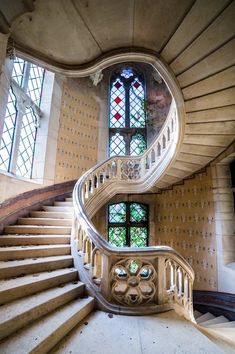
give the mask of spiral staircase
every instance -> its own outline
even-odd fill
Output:
[[[196,321],[193,313],[192,294],[194,275],[193,268],[171,247],[149,247],[145,249],[115,248],[110,246],[97,231],[91,221],[92,216],[116,193],[141,193],[169,187],[208,164],[232,143],[235,135],[234,118],[234,1],[180,2],[177,7],[171,2],[171,7],[175,12],[174,18],[164,28],[165,35],[157,37],[150,31],[161,18],[161,12],[155,5],[145,20],[145,28],[149,30],[148,38],[141,37],[140,33],[130,35],[124,26],[119,38],[110,30],[110,43],[99,30],[96,39],[96,11],[92,8],[90,18],[85,7],[79,1],[74,12],[69,7],[75,4],[70,1],[67,10],[74,16],[87,43],[79,38],[71,38],[71,42],[78,40],[78,52],[62,51],[67,54],[61,60],[61,48],[55,46],[52,55],[46,39],[43,43],[37,29],[42,28],[41,21],[43,12],[51,16],[50,45],[59,42],[53,39],[60,37],[55,23],[63,11],[54,11],[53,2],[33,1],[22,2],[19,7],[14,7],[14,17],[6,11],[0,19],[1,33],[10,33],[17,51],[26,59],[35,60],[51,70],[72,77],[87,76],[101,71],[111,65],[128,61],[145,62],[150,64],[161,74],[174,98],[165,123],[158,137],[142,156],[112,158],[94,167],[82,176],[73,190],[73,196],[37,211],[33,211],[29,217],[20,218],[17,224],[6,226],[0,238],[1,302],[0,315],[0,353],[47,353],[96,307],[113,314],[132,315],[151,315],[173,310],[196,325]],[[215,330],[220,320],[204,317]],[[144,12],[139,2],[133,12],[137,14]],[[102,19],[111,28],[108,15]],[[172,11],[164,7],[164,17]],[[107,3],[111,18],[115,15]],[[28,11],[32,11],[31,21]],[[58,8],[63,5],[59,0]],[[90,49],[85,48],[88,42]],[[204,323],[208,331],[208,323]],[[46,30],[49,25],[44,23]]]

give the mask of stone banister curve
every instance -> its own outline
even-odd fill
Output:
[[[182,128],[184,119],[181,115],[183,106],[179,107],[177,99],[173,94],[171,105],[164,125],[155,140],[141,156],[115,156],[95,166],[85,173],[76,183],[73,193],[73,197],[75,212],[72,235],[72,244],[73,254],[76,260],[74,265],[78,266],[81,279],[86,282],[88,290],[96,297],[98,303],[103,309],[117,313],[130,314],[139,314],[160,312],[173,308],[187,318],[193,321],[192,300],[192,289],[194,278],[194,271],[185,259],[172,248],[164,246],[160,246],[141,248],[117,248],[110,245],[97,231],[91,221],[92,216],[96,213],[98,209],[117,193],[142,193],[152,187],[163,175],[174,159],[182,136]],[[171,86],[175,89],[175,80],[168,82]]]

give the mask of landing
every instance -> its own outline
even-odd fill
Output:
[[[152,316],[127,316],[109,315],[103,312],[97,311],[88,316],[80,325],[76,326],[74,330],[51,351],[50,354],[82,354],[86,353],[93,354],[151,354],[155,353],[164,354],[221,354],[225,352],[219,348],[198,330],[192,324],[176,314],[172,311]]]

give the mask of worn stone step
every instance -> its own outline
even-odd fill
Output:
[[[66,268],[64,269],[59,269],[52,271],[37,273],[20,277],[0,281],[0,304],[4,304],[31,294],[34,294],[40,291],[56,286],[60,284],[69,282],[74,281],[78,279],[78,273],[76,269],[72,268]]]
[[[200,324],[203,322],[210,320],[215,318],[215,316],[208,312],[204,314],[203,315],[197,318],[197,323]]]
[[[65,226],[50,226],[24,225],[12,225],[10,226],[6,226],[4,229],[4,233],[7,234],[44,234],[53,235],[51,234],[58,235],[66,235],[71,234],[71,227]]]
[[[67,197],[69,198],[65,198],[65,201],[71,201],[72,203],[73,199],[72,197]]]
[[[28,258],[35,257],[44,257],[69,254],[71,253],[71,249],[70,245],[66,244],[63,244],[59,245],[48,245],[28,246],[24,246],[0,247],[0,261],[3,260],[12,260]]]
[[[29,325],[3,341],[0,345],[0,350],[1,354],[23,354],[28,353],[41,354],[46,353],[51,349],[77,324],[92,311],[94,304],[94,299],[90,297],[81,299],[75,300],[63,306],[46,316],[45,316],[38,321]]]
[[[9,304],[2,305],[0,308],[0,340],[25,326],[34,320],[36,320],[45,315],[51,312],[57,308],[65,304],[82,295],[84,291],[84,284],[78,281],[71,283],[63,284],[62,286],[58,286],[24,298],[20,299],[14,301]]]
[[[30,258],[21,260],[9,261],[0,261],[0,279],[8,279],[12,277],[20,276],[24,275],[38,272],[42,272],[59,269],[71,267],[73,266],[73,257],[70,255],[65,255],[61,256],[52,256],[48,257]]]
[[[54,202],[54,206],[65,206],[68,207],[66,206],[73,207],[73,202],[71,201],[61,201],[63,202],[59,201],[61,202]]]
[[[35,218],[29,217],[27,218],[19,218],[18,220],[18,224],[23,225],[41,225],[58,226],[71,226],[72,222],[72,220],[70,219],[46,218]]]
[[[210,325],[222,323],[228,322],[228,319],[226,317],[222,316],[219,316],[213,319],[208,320],[200,323],[201,326],[205,327],[209,327]]]
[[[210,326],[209,328],[215,329],[224,328],[235,328],[235,321],[230,321],[223,323],[219,323],[211,325]]]
[[[74,211],[74,208],[69,206],[43,206],[43,208],[45,211],[56,212],[70,212],[70,213]]]
[[[210,332],[211,333],[231,344],[234,346],[235,344],[235,328],[207,328]]]
[[[11,234],[13,235],[1,235],[0,238],[0,245],[6,245],[4,246],[13,245],[37,245],[64,244],[69,244],[70,242],[70,235],[15,235]]]
[[[202,313],[196,310],[194,310],[193,314],[194,312],[194,318],[196,319],[201,316],[202,316]]]
[[[30,213],[30,216],[36,218],[44,218],[61,219],[71,219],[72,221],[73,213],[74,212],[65,212],[47,211],[34,211]]]

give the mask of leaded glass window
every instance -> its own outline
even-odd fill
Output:
[[[12,72],[10,81],[10,85],[3,127],[0,133],[0,169],[24,177],[31,178],[36,137],[39,117],[41,96],[42,92],[44,76],[44,69],[34,64],[27,62],[16,56],[12,64]]]
[[[148,246],[148,206],[144,204],[132,202],[119,203],[108,205],[108,239],[110,244],[117,247],[122,247],[126,246],[131,247],[144,247]]]
[[[144,80],[143,76],[135,70],[129,67],[125,67],[113,75],[111,79],[110,86],[109,122],[109,152],[110,156],[119,155],[141,155],[147,146],[146,141],[146,127],[145,104],[145,93]],[[139,136],[139,140],[132,140],[135,135]],[[116,148],[121,140],[121,149]],[[140,144],[140,148],[136,145]]]

